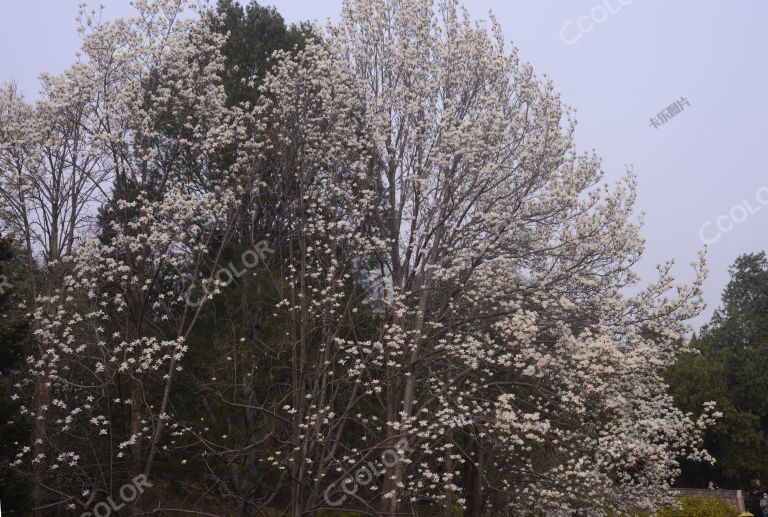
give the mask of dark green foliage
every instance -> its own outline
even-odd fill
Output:
[[[304,24],[287,27],[282,17],[274,8],[262,6],[253,1],[244,7],[233,0],[219,0],[216,11],[221,18],[212,20],[212,26],[218,32],[223,34],[230,33],[223,50],[227,63],[224,75],[224,85],[229,103],[233,105],[242,102],[250,102],[252,106],[258,97],[257,87],[261,82],[269,68],[269,58],[275,50],[291,50],[300,47],[310,31],[309,26]],[[254,79],[254,85],[247,84],[250,79]]]
[[[705,446],[717,460],[715,466],[697,465],[685,465],[680,485],[703,486],[712,478],[725,488],[745,488],[751,479],[764,477],[768,472],[768,355],[768,261],[764,252],[740,256],[731,268],[731,280],[723,293],[722,306],[714,315],[710,324],[703,328],[699,337],[693,337],[691,344],[694,353],[687,354],[666,375],[676,402],[685,411],[698,412],[705,401],[714,400],[724,415],[718,424],[706,434]]]
[[[283,278],[273,269],[280,251],[262,257],[267,262],[245,272],[242,255],[262,240],[284,246],[290,239],[269,237],[269,233],[281,226],[281,215],[276,208],[283,193],[264,188],[258,195],[243,195],[241,211],[250,215],[239,220],[230,244],[223,250],[219,266],[236,272],[236,278],[202,308],[187,342],[190,348],[175,382],[172,403],[176,417],[195,426],[208,428],[211,436],[227,436],[226,442],[247,451],[248,445],[274,433],[278,425],[250,407],[289,393],[290,378],[279,378],[273,363],[289,361],[290,352],[273,346],[281,340],[286,324],[273,318],[271,309],[280,299],[277,290]],[[267,500],[281,505],[289,494],[289,482],[282,473],[253,452],[243,454],[229,453],[212,442],[205,445],[205,455],[192,454],[182,447],[180,458],[164,455],[158,458],[157,478],[165,499],[182,507],[193,505],[195,509],[213,514],[255,515],[254,503],[264,505]],[[229,35],[223,51],[226,60],[223,81],[229,105],[255,103],[259,96],[258,88],[270,67],[270,56],[277,50],[292,51],[301,47],[310,30],[304,25],[288,27],[275,9],[252,2],[244,6],[231,0],[220,0],[209,22],[216,32]],[[189,159],[179,164],[202,190],[212,191],[218,179],[204,167]],[[100,220],[103,238],[113,237],[107,225],[115,213],[102,212]],[[129,199],[135,196],[130,184],[126,188],[116,185],[112,195]],[[216,273],[215,268],[204,265],[196,281]],[[266,345],[275,355],[255,356]],[[201,295],[199,289],[189,293],[193,304]],[[261,170],[264,179],[276,174],[277,170]],[[172,134],[179,129],[170,123],[163,131]],[[229,164],[233,158],[224,154],[215,158]],[[213,249],[218,247],[224,236],[214,236]],[[222,389],[234,380],[238,380],[237,389]],[[243,370],[241,365],[258,365],[254,371]],[[188,446],[199,452],[200,444],[183,442]],[[164,323],[155,321],[154,325],[162,327]]]
[[[27,422],[19,420],[18,404],[10,400],[11,392],[7,375],[20,365],[23,359],[25,345],[29,330],[29,324],[23,314],[19,314],[14,306],[18,304],[17,285],[21,283],[14,260],[14,250],[10,239],[0,239],[0,290],[0,357],[0,499],[3,515],[28,515],[31,510],[31,495],[32,484],[29,477],[22,471],[9,465],[14,459],[20,445],[28,443],[30,430]]]

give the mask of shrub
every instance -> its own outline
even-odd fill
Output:
[[[689,496],[680,499],[683,508],[678,509],[665,509],[660,512],[658,517],[738,517],[738,510],[722,500],[712,497]]]

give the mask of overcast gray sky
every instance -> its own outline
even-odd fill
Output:
[[[674,256],[679,279],[691,280],[689,264],[708,240],[708,263],[711,273],[705,285],[708,309],[694,324],[707,321],[728,279],[728,267],[739,254],[765,249],[768,218],[768,170],[764,151],[768,145],[768,67],[765,60],[768,47],[768,1],[752,0],[728,3],[711,0],[472,0],[465,2],[475,17],[485,17],[492,9],[510,41],[518,47],[522,58],[554,81],[565,102],[577,110],[577,144],[580,150],[596,149],[603,158],[608,180],[620,177],[631,164],[638,176],[640,193],[638,209],[646,213],[643,235],[648,243],[645,258],[638,270],[645,279],[651,279],[655,264]],[[43,71],[58,72],[70,63],[79,44],[74,21],[79,0],[0,0],[0,81],[15,80],[32,99],[37,89],[36,75]],[[271,0],[262,3],[274,5],[289,22],[336,18],[342,0]],[[102,0],[109,18],[132,13],[128,0]],[[681,112],[662,124],[657,114],[684,98]],[[655,129],[650,118],[657,117]]]

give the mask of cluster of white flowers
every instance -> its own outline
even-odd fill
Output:
[[[44,76],[42,101],[27,106],[11,88],[3,91],[2,115],[4,131],[0,153],[3,169],[0,180],[15,212],[3,214],[31,241],[30,251],[41,251],[46,264],[45,291],[37,292],[32,307],[35,347],[14,396],[28,401],[20,412],[35,419],[33,447],[21,450],[16,463],[27,458],[42,466],[35,469],[36,480],[65,494],[102,493],[129,471],[150,473],[155,456],[187,430],[173,420],[169,390],[188,348],[186,341],[200,309],[190,310],[182,293],[195,278],[216,270],[217,248],[225,246],[242,183],[243,156],[226,158],[243,138],[244,113],[228,106],[220,78],[225,62],[219,50],[225,39],[198,20],[179,16],[186,7],[180,0],[136,1],[137,17],[104,22],[98,13],[80,10],[80,29],[84,40],[78,62],[59,76]],[[104,223],[99,235],[92,228],[93,206],[99,206]],[[110,464],[112,469],[92,468],[100,464]],[[65,235],[57,235],[60,226],[69,230]]]
[[[181,0],[140,0],[138,17],[106,23],[82,11],[83,55],[63,76],[44,79],[44,101],[29,107],[10,91],[3,94],[0,158],[2,186],[12,193],[9,214],[22,235],[33,236],[27,214],[44,221],[51,209],[36,193],[68,167],[69,192],[88,192],[83,201],[71,201],[71,241],[37,230],[51,281],[32,306],[35,348],[14,396],[25,400],[21,411],[36,421],[33,447],[22,448],[16,461],[46,466],[34,474],[62,494],[97,494],[126,472],[150,474],[158,454],[171,458],[177,445],[207,463],[254,465],[288,475],[293,515],[321,507],[328,490],[369,462],[382,479],[364,484],[354,499],[389,515],[419,502],[486,512],[571,508],[652,510],[666,502],[681,459],[711,460],[698,444],[703,430],[719,415],[709,403],[698,419],[676,410],[660,375],[678,356],[687,321],[702,309],[703,258],[693,265],[697,276],[691,286],[675,286],[670,262],[659,267],[659,279],[632,296],[624,293],[639,282],[632,269],[644,249],[633,211],[636,187],[632,173],[615,187],[603,186],[600,159],[573,151],[574,121],[552,87],[506,50],[499,26],[474,23],[455,3],[430,0],[345,0],[341,21],[293,52],[277,52],[256,104],[228,107],[221,82],[223,38],[199,20],[181,17]],[[173,380],[180,372],[204,304],[190,307],[183,298],[194,278],[211,274],[236,225],[259,211],[255,200],[268,188],[275,215],[274,300],[260,323],[264,335],[237,329],[197,386],[208,402],[244,415],[226,434],[203,418],[193,423],[175,414]],[[65,146],[72,155],[65,166],[50,165],[52,134],[41,129],[52,112],[73,114],[78,118]],[[105,223],[100,234],[85,232],[87,205],[98,200]],[[232,472],[238,487],[248,486],[247,473]],[[382,461],[381,452],[397,450],[397,462]],[[265,378],[277,380],[260,393]]]
[[[439,504],[529,511],[534,507],[651,510],[668,501],[681,458],[710,460],[697,446],[701,431],[717,414],[710,406],[697,421],[675,409],[660,374],[675,361],[689,319],[701,310],[701,283],[705,273],[703,258],[693,265],[697,277],[691,286],[674,286],[670,264],[661,265],[659,279],[632,297],[622,293],[638,280],[632,269],[644,249],[633,214],[636,185],[632,174],[613,188],[603,185],[599,158],[573,152],[573,122],[550,83],[540,81],[513,53],[507,55],[499,27],[475,24],[452,3],[428,0],[348,0],[340,23],[327,28],[323,47],[311,45],[292,58],[286,56],[262,87],[272,100],[261,109],[274,138],[268,145],[288,162],[284,172],[297,175],[296,222],[302,245],[285,279],[290,290],[280,307],[292,322],[285,343],[295,343],[300,361],[319,353],[319,360],[294,369],[294,403],[286,407],[295,429],[285,437],[295,454],[273,459],[296,478],[322,483],[331,472],[350,473],[383,446],[407,436],[414,452],[386,471],[382,484],[357,492],[385,513],[402,511],[408,502],[430,500]],[[337,406],[336,419],[327,416],[328,406],[345,384],[348,398],[375,401],[386,420],[374,422],[352,404]],[[364,267],[362,277],[377,278],[359,296],[334,283],[344,262]],[[353,331],[362,307],[383,306],[380,330],[366,337]],[[293,485],[294,497],[312,508],[316,482]],[[355,112],[354,130],[336,144],[337,123]],[[339,163],[354,140],[364,161]],[[481,475],[488,485],[474,485],[466,478]],[[365,185],[376,185],[374,196]]]

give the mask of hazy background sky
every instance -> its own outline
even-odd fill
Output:
[[[581,150],[595,149],[603,158],[607,180],[617,179],[632,165],[639,179],[638,210],[646,212],[643,234],[647,243],[646,256],[637,271],[646,279],[653,279],[654,264],[673,257],[678,261],[675,271],[682,281],[693,278],[689,266],[702,246],[701,226],[710,221],[703,234],[706,239],[720,238],[708,246],[709,278],[705,285],[708,310],[694,322],[696,326],[708,320],[728,279],[728,267],[739,254],[767,249],[768,181],[765,151],[768,146],[768,62],[768,1],[752,0],[731,3],[709,0],[674,2],[661,0],[471,0],[465,2],[475,18],[494,12],[507,37],[519,49],[521,58],[533,65],[538,74],[551,77],[565,102],[577,110],[577,147]],[[59,72],[72,61],[79,42],[74,20],[79,0],[0,0],[0,81],[15,80],[31,99],[37,92],[36,75],[42,71]],[[342,0],[274,0],[261,3],[275,6],[288,22],[336,18]],[[650,119],[683,96],[691,105],[655,130]],[[103,0],[107,17],[125,16],[133,12],[127,0]],[[720,227],[733,229],[723,232],[717,229],[717,218],[721,216]],[[733,208],[746,202],[752,209]]]

